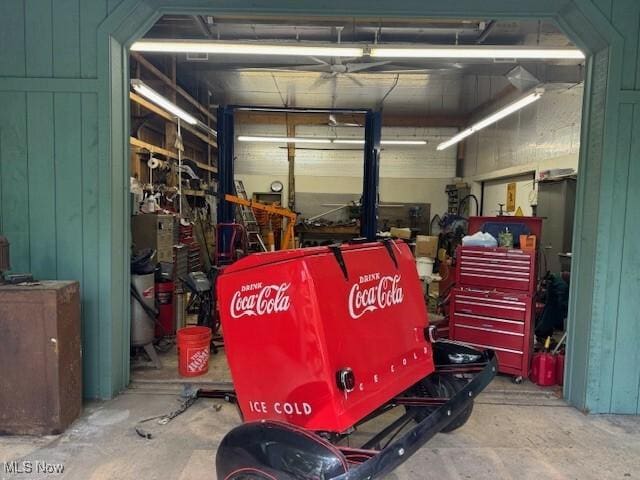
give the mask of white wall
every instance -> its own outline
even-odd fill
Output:
[[[439,142],[455,133],[455,129],[417,128],[384,128],[382,134],[384,139],[425,139],[429,145],[412,147],[404,146],[385,146],[381,152],[380,167],[380,196],[382,202],[409,202],[431,203],[431,213],[442,213],[446,208],[445,186],[455,175],[456,149],[440,152],[435,148]],[[312,193],[347,193],[360,194],[362,190],[363,160],[362,148],[357,145],[329,145],[320,144],[308,145],[298,144],[296,151],[296,191]],[[236,177],[243,180],[249,194],[255,191],[268,191],[270,183],[277,179],[285,185],[284,199],[288,198],[286,193],[288,165],[285,144],[236,142],[235,149],[236,158],[235,165]],[[335,128],[311,126],[298,126],[296,132],[298,137],[343,138],[363,138],[364,129],[343,127]],[[236,135],[285,136],[284,125],[241,125],[236,128]]]
[[[514,114],[468,138],[463,166],[463,174],[466,181],[472,184],[472,193],[480,196],[480,181],[494,180],[490,184],[493,189],[504,186],[506,199],[506,184],[513,181],[518,182],[518,187],[527,198],[518,198],[527,205],[521,205],[525,214],[531,214],[529,195],[534,187],[530,180],[513,178],[529,172],[535,172],[537,178],[539,171],[556,168],[572,168],[578,170],[583,85],[569,87],[549,86],[540,100]],[[485,214],[493,214],[497,206],[488,204],[485,200]]]
[[[514,182],[516,186],[516,200],[515,204],[516,208],[520,207],[525,215],[532,215],[531,203],[535,194],[535,184],[532,178],[532,173],[527,174],[486,181],[484,186],[483,215],[497,215],[499,211],[499,204],[504,204],[505,213],[507,206],[507,185]],[[512,214],[516,212],[506,212]]]
[[[559,165],[577,168],[580,139],[580,129],[583,89],[582,84],[569,89],[547,90],[540,100],[512,115],[472,136],[467,139],[463,173],[465,177],[481,177],[501,170],[513,174],[531,169],[535,170],[538,165]]]

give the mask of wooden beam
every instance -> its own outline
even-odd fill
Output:
[[[392,127],[460,127],[466,125],[468,118],[464,115],[438,115],[428,116],[406,115],[393,115],[383,114],[382,121],[383,126]],[[237,111],[235,117],[237,122],[247,124],[279,124],[286,125],[287,122],[285,113],[262,113],[247,111]],[[298,113],[294,114],[289,114],[289,123],[295,125],[328,125],[329,119],[329,115],[325,113]],[[338,122],[353,123],[358,123],[364,126],[364,115],[360,114],[346,115],[340,115],[338,114],[334,116]]]
[[[130,144],[135,147],[142,148],[154,153],[162,155],[168,158],[171,158],[177,160],[178,158],[177,152],[174,150],[169,150],[165,148],[157,146],[134,137],[130,137]],[[192,160],[199,168],[209,171],[213,173],[217,173],[218,169],[214,166],[210,166],[204,163]]]
[[[187,92],[175,83],[166,75],[140,54],[132,51],[131,56],[151,73],[168,86],[173,89],[208,118],[215,123],[218,119],[213,115],[194,98]]]
[[[288,170],[288,196],[287,203],[290,210],[295,210],[295,162],[296,150],[295,143],[288,143],[287,146]],[[287,137],[291,138],[295,138],[295,125],[291,121],[291,115],[286,115],[286,123]]]
[[[169,121],[177,124],[176,117],[170,114],[166,111],[151,102],[148,101],[134,92],[130,92],[129,96],[132,101],[140,105],[146,109],[156,114]],[[216,148],[217,148],[217,142],[211,139],[184,122],[183,121],[181,127],[188,131],[204,142]]]
[[[130,137],[130,143],[132,146],[145,149],[153,153],[157,153],[169,158],[177,160],[178,158],[177,153],[144,141],[134,137]]]

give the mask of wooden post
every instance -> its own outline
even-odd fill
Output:
[[[288,143],[287,146],[288,172],[288,209],[295,211],[295,143]],[[286,115],[286,136],[291,138],[295,137],[295,125],[290,119],[289,115]]]

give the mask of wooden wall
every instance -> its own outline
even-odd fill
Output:
[[[32,272],[38,279],[71,279],[80,281],[82,294],[82,320],[85,394],[90,397],[107,397],[113,394],[113,384],[105,374],[105,366],[112,362],[111,354],[100,334],[100,323],[110,323],[111,319],[100,315],[98,304],[100,286],[98,262],[101,254],[98,228],[99,184],[97,50],[97,26],[120,2],[103,0],[1,0],[0,10],[0,231],[10,239],[13,272]]]
[[[120,46],[142,33],[159,12],[217,14],[224,11],[260,13],[427,16],[481,18],[521,18],[529,15],[555,19],[564,27],[580,35],[582,45],[596,54],[588,67],[593,74],[586,101],[575,241],[576,263],[572,285],[570,358],[565,395],[572,404],[593,412],[639,413],[640,381],[640,221],[636,210],[640,204],[640,85],[639,4],[636,0],[499,0],[443,2],[439,0],[402,0],[398,2],[282,0],[270,2],[201,0],[1,0],[0,9],[0,230],[11,239],[14,270],[30,270],[42,278],[75,278],[82,282],[85,390],[87,397],[110,397],[128,384],[126,260],[128,238],[126,212],[126,134],[127,108],[124,102],[126,62]]]

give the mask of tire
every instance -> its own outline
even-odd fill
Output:
[[[424,397],[438,397],[451,398],[465,386],[467,382],[463,379],[459,379],[450,375],[442,375],[434,374],[422,380],[411,389],[409,393],[412,395]],[[441,431],[444,433],[449,433],[454,431],[463,426],[469,419],[473,410],[473,401],[471,401],[467,407],[463,410],[445,427]],[[419,423],[434,411],[434,407],[407,407],[407,411],[413,408],[419,410],[415,418],[415,422]]]

